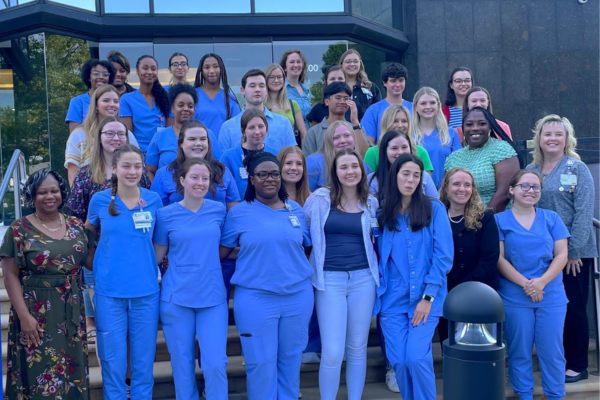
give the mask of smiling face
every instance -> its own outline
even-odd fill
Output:
[[[304,167],[302,159],[300,155],[294,152],[290,152],[286,157],[284,162],[282,166],[282,178],[284,182],[291,183],[295,183],[299,182],[302,178],[304,171]]]
[[[271,72],[267,77],[267,85],[269,91],[279,92],[283,87],[285,83],[285,75],[283,70],[279,66],[278,68],[274,68]]]
[[[117,117],[120,109],[120,104],[119,95],[113,91],[110,91],[103,94],[98,98],[96,108],[98,115],[100,120],[109,116]]]
[[[271,199],[277,196],[281,186],[281,178],[279,174],[279,167],[274,161],[264,161],[255,168],[253,177],[251,175],[251,181],[255,189],[257,197],[260,197],[264,199]],[[264,181],[257,176],[262,173],[267,173],[269,174]],[[274,173],[277,177],[275,178],[272,176]]]
[[[175,99],[171,109],[174,114],[176,123],[182,124],[186,121],[192,119],[194,114],[194,110],[195,106],[194,101],[191,95],[187,93],[180,93]]]
[[[355,147],[354,138],[352,134],[349,130],[345,125],[339,125],[335,130],[333,137],[333,144],[334,152],[347,148],[354,149]]]
[[[390,130],[399,130],[403,132],[408,132],[409,124],[409,118],[406,113],[402,111],[398,111],[395,116],[394,121],[392,125],[389,129]]]
[[[400,155],[405,154],[410,154],[411,152],[410,144],[407,139],[403,136],[399,136],[389,141],[387,146],[386,153],[388,161],[391,165]]]
[[[263,143],[267,133],[267,128],[265,123],[262,118],[258,117],[253,117],[248,123],[244,132],[243,133],[246,139],[246,143],[250,149],[258,149],[262,148]]]
[[[416,106],[416,110],[419,115],[422,119],[434,119],[439,109],[439,105],[437,100],[435,96],[427,94],[424,94],[419,98]]]
[[[139,154],[132,151],[121,154],[116,166],[112,166],[113,174],[117,176],[119,184],[128,187],[136,187],[138,184],[141,178],[143,170],[143,161]]]
[[[473,92],[469,95],[467,103],[468,109],[471,109],[475,107],[480,107],[486,109],[488,109],[489,105],[489,100],[486,93],[481,91],[477,91],[479,92]]]
[[[197,158],[204,158],[209,150],[208,136],[207,132],[204,128],[198,127],[194,127],[192,128],[188,128],[184,133],[185,137],[182,142],[181,147],[186,159]]]
[[[352,155],[342,155],[336,159],[336,174],[339,181],[342,187],[356,187],[360,181],[362,177],[362,172],[360,166],[360,161],[356,156]]]
[[[100,136],[100,140],[102,148],[104,153],[109,154],[113,154],[115,150],[127,143],[127,130],[125,126],[120,122],[115,121],[107,123],[102,129],[102,132]]]
[[[170,60],[169,70],[175,79],[182,80],[186,78],[187,73],[189,70],[189,66],[186,57],[182,56],[175,56]]]
[[[218,60],[213,57],[207,57],[202,65],[202,75],[207,83],[212,84],[218,84],[220,80],[220,75],[221,71]]]
[[[471,149],[479,148],[485,145],[489,141],[490,135],[490,124],[481,111],[473,111],[467,115],[464,121],[464,136],[467,143]]]
[[[260,75],[248,77],[246,81],[246,86],[241,88],[241,92],[245,99],[247,103],[255,107],[263,106],[262,105],[267,95],[267,90],[265,78]]]
[[[567,134],[563,125],[556,122],[552,122],[544,125],[540,135],[540,147],[544,155],[553,155],[564,154],[565,152],[567,138]]]
[[[91,92],[95,91],[99,87],[103,85],[108,84],[110,76],[109,71],[104,66],[100,65],[95,65],[91,70],[90,74]]]
[[[43,182],[38,186],[35,197],[34,204],[36,212],[47,214],[53,214],[57,212],[59,207],[62,203],[62,198],[59,183],[50,173]]]
[[[116,72],[113,84],[116,88],[121,88],[127,81],[127,76],[128,74],[126,69],[121,66],[122,65],[116,62],[112,62],[113,67],[114,67]]]
[[[541,187],[541,182],[537,175],[529,173],[525,173],[525,174],[521,176],[517,184],[513,187],[509,187],[509,192],[513,199],[514,204],[523,207],[533,207],[539,200],[541,196],[541,192],[536,192],[533,187],[536,186]],[[527,184],[531,187],[528,190],[524,190],[521,186],[523,184]]]
[[[405,88],[406,81],[404,77],[397,78],[389,77],[387,81],[383,83],[384,86],[389,94],[395,97],[401,97]]]
[[[345,76],[343,71],[341,70],[335,70],[337,71],[332,71],[328,74],[327,78],[326,85],[328,85],[334,82],[345,82]]]
[[[158,66],[155,60],[149,57],[140,60],[138,67],[136,68],[136,72],[140,80],[140,83],[150,86],[154,84],[158,77]]]
[[[418,164],[408,161],[403,164],[398,172],[397,177],[397,181],[398,189],[401,195],[405,197],[411,197],[417,188],[420,182],[421,178],[422,172]]]
[[[210,186],[210,174],[207,167],[205,165],[195,164],[197,165],[192,165],[184,177],[180,177],[180,183],[184,190],[184,198],[190,198],[199,199],[204,198],[207,193]]]
[[[330,113],[334,115],[345,115],[349,107],[347,102],[350,100],[350,96],[345,92],[338,92],[340,93],[333,94],[328,98],[323,101],[328,108]]]
[[[472,79],[471,74],[467,71],[458,71],[452,76],[452,81],[449,86],[454,90],[456,95],[462,97],[466,96],[466,93],[471,89],[472,85]],[[457,106],[462,107],[462,103]]]
[[[360,70],[361,62],[359,55],[353,53],[349,53],[342,61],[342,67],[345,73],[349,76],[356,76]]]
[[[299,77],[302,73],[303,67],[303,63],[302,59],[298,53],[292,53],[287,56],[286,62],[286,72],[288,77]]]
[[[449,179],[447,189],[447,195],[448,201],[452,204],[456,205],[465,206],[471,198],[473,189],[473,181],[470,175],[466,173],[461,171],[456,171]]]

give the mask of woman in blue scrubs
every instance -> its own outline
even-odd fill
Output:
[[[178,146],[177,144],[183,123],[193,119],[194,109],[198,102],[198,95],[191,85],[183,83],[172,85],[168,92],[169,100],[174,118],[174,124],[156,133],[149,144],[146,157],[146,166],[153,179],[158,168],[165,167],[176,158]],[[216,137],[209,129],[208,134],[213,145],[211,149],[212,157],[218,160],[221,155]]]
[[[121,104],[120,115],[121,118],[128,128],[135,136],[144,155],[155,133],[172,124],[168,121],[170,109],[169,99],[165,90],[158,80],[158,64],[154,57],[147,55],[143,55],[137,60],[136,67],[136,71],[140,81],[139,90],[122,95],[120,100]]]
[[[143,172],[143,155],[137,147],[127,144],[115,150],[112,161],[111,189],[96,193],[90,202],[86,226],[92,234],[96,234],[96,227],[101,227],[100,238],[93,260],[95,287],[95,301],[98,355],[101,361],[104,400],[121,400],[127,397],[125,378],[127,370],[127,338],[129,337],[131,374],[131,399],[152,400],[153,370],[158,328],[159,304],[159,288],[157,278],[157,264],[152,242],[157,210],[162,206],[159,195],[138,185]]]
[[[540,175],[530,170],[520,170],[512,178],[509,185],[509,195],[513,201],[512,209],[495,215],[499,231],[500,249],[498,268],[501,273],[499,293],[504,302],[506,317],[504,327],[508,344],[508,364],[510,381],[516,395],[522,400],[533,400],[534,384],[532,351],[535,344],[540,365],[543,391],[549,400],[559,400],[565,396],[565,361],[563,343],[563,332],[567,306],[567,299],[562,279],[562,271],[567,263],[569,232],[557,213],[553,211],[535,207],[541,197],[542,179]]]
[[[425,400],[436,400],[436,389],[431,344],[447,293],[446,276],[452,266],[453,254],[452,233],[444,205],[423,195],[422,178],[425,173],[422,161],[412,154],[404,154],[397,158],[392,166],[387,180],[383,184],[385,198],[378,221],[383,233],[379,240],[379,261],[380,284],[374,309],[375,314],[380,313],[380,321],[384,336],[387,357],[395,371],[400,393],[404,399]]]
[[[164,86],[165,90],[168,92],[171,86],[181,83],[187,83],[187,74],[189,71],[189,61],[186,55],[179,52],[175,52],[170,56],[168,63],[168,69],[172,76],[169,82],[169,84]]]
[[[209,53],[201,57],[195,78],[194,87],[198,94],[199,101],[195,110],[194,119],[201,121],[213,132],[219,133],[223,123],[233,117],[240,113],[240,106],[228,83],[227,72],[222,58],[215,53]]]
[[[197,334],[201,354],[201,363],[206,385],[207,399],[228,400],[228,389],[226,367],[228,360],[226,352],[228,321],[228,307],[219,258],[219,241],[227,210],[222,203],[204,199],[211,187],[211,171],[209,162],[200,158],[190,158],[176,172],[178,191],[183,193],[183,199],[158,211],[154,239],[157,260],[162,260],[166,254],[169,258],[169,267],[162,281],[160,308],[160,318],[171,358],[176,396],[180,400],[197,400],[199,396],[195,376],[195,338]]]
[[[243,159],[253,152],[269,152],[274,155],[278,155],[276,150],[264,144],[268,129],[268,122],[263,112],[255,109],[247,109],[242,116],[240,121],[241,125],[241,145],[225,151],[221,157],[221,161],[233,174],[240,196],[244,197],[248,183],[248,173],[243,164]]]
[[[302,208],[295,202],[289,201],[281,182],[281,166],[273,154],[267,152],[249,153],[244,163],[249,175],[249,185],[243,202],[231,209],[226,219],[221,238],[221,258],[225,257],[239,246],[237,265],[232,281],[236,286],[234,304],[234,314],[245,358],[248,396],[249,400],[297,400],[299,391],[301,358],[308,339],[308,325],[314,302],[314,297],[310,278],[314,271],[305,255],[304,246],[310,246],[310,239]]]

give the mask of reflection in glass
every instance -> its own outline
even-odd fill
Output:
[[[38,2],[35,0],[0,0],[0,10],[6,9],[12,7],[29,3]]]
[[[456,323],[455,342],[459,344],[474,346],[486,346],[495,344],[497,342],[496,337],[496,324],[463,323]]]
[[[94,0],[52,0],[51,3],[58,3],[75,7],[80,8],[91,11],[96,11],[96,1]]]
[[[403,0],[352,0],[352,12],[353,14],[383,25],[399,30],[403,30]]]
[[[106,13],[149,13],[150,9],[149,2],[152,0],[104,0]]]
[[[256,13],[293,13],[298,12],[313,13],[336,12],[344,12],[344,0],[308,0],[287,2],[279,0],[255,0],[255,9]],[[371,2],[375,0],[367,0]]]
[[[135,88],[139,88],[139,79],[136,73],[135,68],[138,58],[144,55],[153,55],[153,44],[149,42],[142,42],[138,43],[99,43],[99,57],[102,59],[106,59],[106,55],[112,50],[116,50],[122,53],[128,60],[131,66],[131,72],[128,76],[127,82]],[[159,60],[159,68],[166,68],[166,61],[162,64]],[[159,75],[159,79],[161,83],[165,84],[165,81],[162,80],[162,76]]]
[[[251,12],[250,0],[237,0],[215,1],[200,1],[178,0],[154,0],[154,13],[177,14],[226,14],[249,13]]]
[[[381,78],[381,73],[387,64],[388,60],[388,53],[373,47],[355,43],[349,41],[349,48],[353,49],[359,52],[368,77],[370,81],[376,84],[381,91],[384,98],[386,94]]]

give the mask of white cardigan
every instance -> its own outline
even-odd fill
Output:
[[[306,221],[310,229],[311,239],[313,247],[309,260],[315,269],[315,273],[311,279],[313,286],[318,290],[324,290],[324,265],[326,244],[325,239],[324,227],[329,215],[331,204],[329,187],[321,187],[311,194],[305,202],[304,209]],[[369,195],[367,201],[367,206],[365,207],[359,204],[359,208],[363,211],[361,218],[364,244],[370,270],[377,286],[379,286],[379,277],[378,262],[371,236],[370,218],[375,218],[378,207],[378,201],[374,196]]]

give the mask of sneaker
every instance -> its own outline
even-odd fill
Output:
[[[203,399],[206,399],[206,390],[204,389],[201,396]]]
[[[302,363],[305,364],[317,364],[321,362],[320,358],[317,354],[316,352],[307,352],[302,354]]]
[[[301,391],[299,391],[298,397],[300,400],[303,396]]]
[[[398,393],[400,392],[396,378],[396,374],[394,370],[393,369],[389,369],[386,373],[386,384],[388,388],[391,392]]]
[[[131,398],[131,387],[130,385],[126,385],[126,391],[127,399],[130,400]]]

